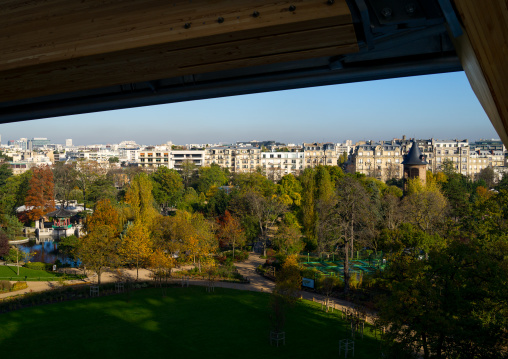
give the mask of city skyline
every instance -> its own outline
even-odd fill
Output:
[[[54,143],[65,143],[65,139],[72,138],[74,145],[118,143],[123,140],[133,140],[140,144],[157,144],[171,141],[176,144],[197,143],[234,143],[238,141],[263,140],[274,140],[286,143],[321,142],[342,142],[349,139],[355,142],[363,140],[387,140],[404,135],[409,137],[449,139],[459,138],[471,140],[499,138],[473,92],[463,72],[403,78],[238,96],[112,111],[37,120],[0,125],[3,143],[21,138],[46,137]]]

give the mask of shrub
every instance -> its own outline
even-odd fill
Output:
[[[24,266],[29,269],[36,270],[45,270],[48,268],[46,264],[41,262],[29,262],[24,265]]]
[[[11,290],[12,286],[12,285],[9,281],[5,280],[0,280],[0,291],[7,291]]]
[[[317,290],[326,294],[328,291],[328,293],[337,292],[342,290],[344,286],[344,283],[342,279],[338,277],[328,276],[322,276],[317,279],[316,288]]]
[[[11,290],[12,291],[22,290],[28,288],[28,286],[26,282],[17,282],[13,284]]]
[[[246,251],[235,250],[234,253],[235,258],[233,259],[236,261],[244,261],[248,259],[250,254]],[[233,255],[233,251],[229,249],[229,251],[222,252],[218,259],[221,263],[225,263],[227,264],[231,263],[227,259],[232,259]]]

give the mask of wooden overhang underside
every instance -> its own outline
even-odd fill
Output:
[[[319,57],[340,55],[359,51],[350,11],[345,1],[338,1],[330,5],[320,0],[281,1],[277,2],[262,0],[200,1],[178,0],[123,0],[91,1],[50,0],[46,1],[5,1],[0,16],[0,98],[2,102],[140,82],[155,81],[161,79]]]
[[[507,72],[507,2],[498,0],[479,1],[473,0],[298,0],[292,1],[254,0],[82,0],[4,0],[0,7],[0,122],[6,122],[239,94],[442,72],[465,70],[476,93],[504,143],[508,143]],[[454,26],[450,8],[464,29],[464,36],[449,35],[449,28]]]

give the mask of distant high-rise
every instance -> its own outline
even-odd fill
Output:
[[[65,142],[65,146],[67,147],[71,147],[73,146],[72,141],[72,139],[66,139]]]
[[[28,148],[30,151],[34,149],[33,148],[43,147],[50,144],[51,141],[46,138],[42,138],[34,137],[33,139],[28,141],[29,143]]]

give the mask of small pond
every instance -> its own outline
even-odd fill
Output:
[[[29,242],[21,244],[18,244],[18,246],[22,251],[27,252],[37,252],[29,260],[32,262],[40,262],[53,264],[56,260],[60,260],[61,263],[70,265],[75,268],[80,262],[71,259],[63,253],[58,250],[58,243],[52,239],[43,239],[42,241],[38,241],[34,238],[30,238]]]

